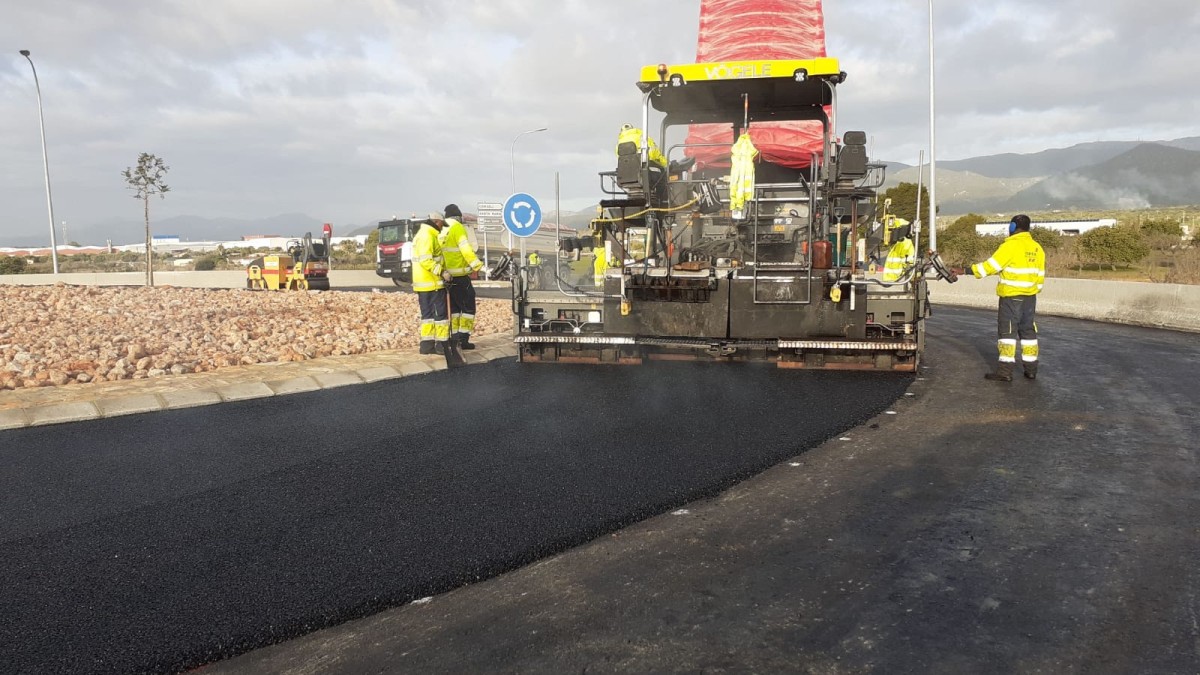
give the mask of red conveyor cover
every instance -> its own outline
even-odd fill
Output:
[[[787,59],[806,59],[826,56],[822,0],[702,0],[698,34],[697,63],[706,63],[743,60]],[[822,151],[821,129],[819,122],[753,124],[751,128],[751,137],[763,160],[791,168],[803,168],[810,166],[812,153]],[[729,152],[734,140],[728,127],[716,125],[692,125],[686,143],[721,143],[726,147],[688,148],[686,154],[697,159],[697,168],[729,166]]]

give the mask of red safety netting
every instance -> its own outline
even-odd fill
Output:
[[[741,60],[788,59],[806,59],[826,56],[822,0],[701,0],[697,62],[706,63]],[[763,160],[792,168],[805,168],[811,164],[812,153],[822,151],[821,124],[812,122],[754,124],[751,128],[751,137]],[[686,154],[697,159],[697,168],[729,166],[729,152],[734,140],[731,129],[724,125],[692,125],[686,143],[720,143],[725,147],[687,148]]]

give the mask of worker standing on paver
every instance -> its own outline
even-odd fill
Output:
[[[413,259],[412,286],[418,297],[421,317],[419,350],[421,354],[445,354],[445,346],[450,334],[450,322],[447,315],[446,286],[452,279],[452,275],[446,268],[439,233],[444,225],[443,214],[431,211],[427,220],[422,223],[413,239],[412,252]]]
[[[916,256],[916,251],[914,243],[911,237],[911,224],[907,220],[896,218],[894,222],[895,226],[891,229],[890,240],[895,243],[889,250],[885,261],[883,277],[883,281],[897,281],[904,276],[905,272],[915,264]]]
[[[967,270],[978,279],[998,273],[997,294],[999,298],[998,321],[998,344],[999,358],[996,370],[985,375],[986,380],[1011,382],[1019,343],[1024,376],[1030,380],[1037,377],[1039,349],[1035,316],[1037,295],[1043,288],[1045,276],[1045,254],[1043,248],[1032,238],[1030,217],[1021,213],[1013,217],[1008,229],[1009,235],[992,256],[984,262],[971,265]],[[963,270],[954,270],[958,275]]]
[[[604,280],[608,265],[606,258],[605,249],[603,246],[595,246],[592,251],[593,257],[593,279],[596,287],[602,289],[604,285]]]
[[[470,275],[484,267],[469,239],[465,225],[461,222],[462,212],[456,204],[448,204],[445,208],[446,225],[440,235],[445,265],[451,276],[449,283],[450,313],[450,339],[458,344],[460,349],[475,349],[475,345],[469,341],[474,328],[476,309],[476,295]]]

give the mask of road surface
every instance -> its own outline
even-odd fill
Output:
[[[1195,561],[1199,553],[1196,451],[1200,414],[1192,389],[1200,373],[1200,341],[1193,335],[1045,318],[1041,380],[996,384],[980,378],[994,357],[993,316],[986,312],[938,309],[923,378],[779,371],[759,366],[674,364],[636,369],[490,365],[346,390],[0,434],[0,574],[14,591],[0,596],[0,670],[129,672],[189,668],[328,626],[332,627],[210,666],[205,672],[382,672],[778,670],[916,672],[1193,672],[1200,668]],[[422,413],[432,408],[459,411],[455,427]]]
[[[192,667],[447,590],[515,568],[724,488],[879,413],[902,393],[912,377],[788,372],[765,365],[671,364],[647,368],[562,369],[509,362],[321,392],[73,424],[15,430],[0,434],[0,578],[7,580],[0,604],[0,672],[122,672],[175,670]]]

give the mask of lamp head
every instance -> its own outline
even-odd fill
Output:
[[[28,50],[23,49],[18,52],[23,56],[28,57],[30,56],[30,51]]]

